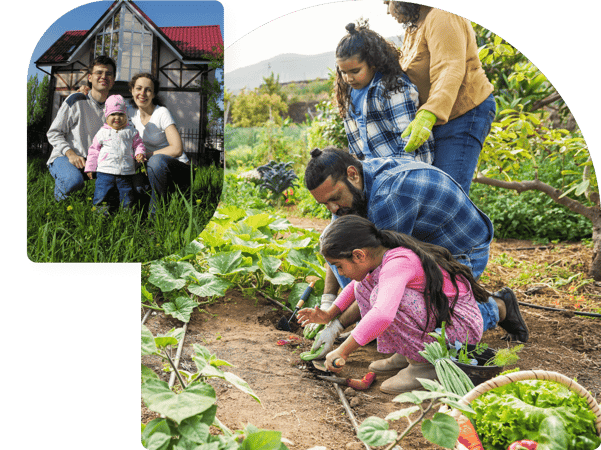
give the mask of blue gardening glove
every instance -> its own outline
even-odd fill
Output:
[[[410,123],[401,136],[403,138],[410,137],[404,149],[407,152],[412,152],[421,146],[429,137],[433,127],[437,119],[434,114],[426,110],[420,110],[416,115],[415,119]]]
[[[344,327],[341,323],[338,318],[336,318],[328,323],[322,331],[317,335],[315,340],[311,349],[312,352],[321,351],[312,359],[325,359],[326,355],[333,349],[335,339],[339,336],[344,329]]]
[[[308,325],[304,328],[303,335],[306,339],[311,339],[315,338],[318,332],[323,328],[323,324],[313,323]],[[335,300],[336,298],[336,294],[324,294],[321,296],[320,309],[325,311],[329,309]]]

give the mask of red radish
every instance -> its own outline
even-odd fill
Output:
[[[536,450],[538,446],[537,442],[529,440],[521,440],[513,443],[508,447],[508,450]]]

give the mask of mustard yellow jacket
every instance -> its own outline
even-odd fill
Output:
[[[421,6],[417,30],[412,32],[407,28],[402,48],[401,66],[418,89],[420,105],[419,110],[424,109],[435,114],[437,118],[436,125],[440,125],[462,115],[482,103],[493,91],[493,86],[488,80],[479,59],[475,33],[469,20],[432,7]]]

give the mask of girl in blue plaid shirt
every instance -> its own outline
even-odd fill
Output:
[[[434,141],[430,138],[414,152],[406,152],[404,149],[408,139],[401,136],[415,116],[418,105],[418,92],[416,87],[402,70],[399,63],[400,51],[391,43],[369,28],[367,22],[360,22],[356,25],[352,23],[346,26],[347,33],[338,44],[336,51],[336,72],[335,91],[340,113],[344,121],[345,129],[349,143],[349,151],[360,159],[380,157],[394,157],[411,159],[431,164],[433,160]]]

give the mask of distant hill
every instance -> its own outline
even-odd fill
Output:
[[[225,73],[225,87],[234,94],[236,94],[245,87],[250,90],[259,87],[263,82],[263,78],[268,76],[273,72],[277,77],[278,73],[280,83],[299,81],[306,81],[313,80],[317,78],[328,78],[330,69],[334,69],[335,65],[335,51],[331,51],[315,55],[282,54],[261,62]],[[399,39],[395,37],[386,38],[397,45],[401,45]]]

